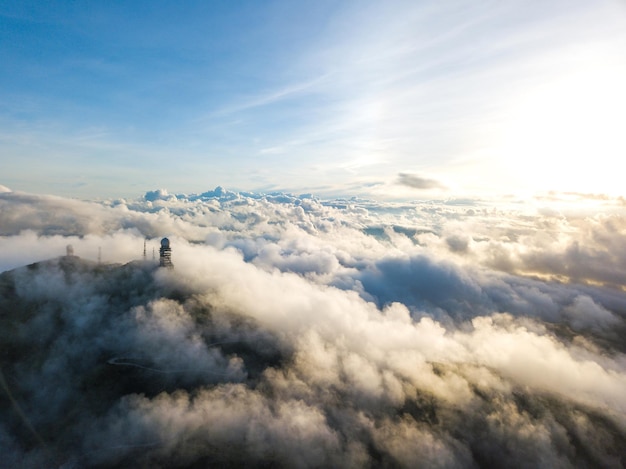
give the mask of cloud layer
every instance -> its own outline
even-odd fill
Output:
[[[0,193],[1,274],[2,386],[0,445],[9,465],[63,467],[143,465],[169,467],[272,465],[295,467],[487,467],[622,467],[626,460],[626,351],[621,338],[626,331],[623,267],[626,226],[618,205],[606,202],[592,215],[536,201],[525,204],[454,200],[395,205],[355,199],[323,201],[310,196],[241,194],[219,189],[196,195],[173,195],[158,189],[135,201],[86,202],[11,192]],[[156,268],[151,257],[161,235],[172,240],[174,270]],[[69,243],[79,257],[62,257]],[[143,244],[147,237],[148,256],[142,261]],[[17,266],[52,258],[28,267]]]

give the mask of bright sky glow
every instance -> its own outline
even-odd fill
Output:
[[[220,185],[236,190],[275,191],[403,199],[555,191],[625,195],[618,168],[626,152],[624,128],[626,114],[626,4],[618,0],[580,1],[388,1],[302,2],[276,1],[157,2],[0,2],[0,184],[16,190],[83,197],[133,196],[162,186],[172,192],[200,192]]]

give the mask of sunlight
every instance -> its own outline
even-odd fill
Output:
[[[505,160],[506,170],[527,185],[532,185],[534,189],[566,190],[570,191],[616,193],[622,188],[621,176],[614,167],[626,153],[626,141],[621,123],[625,121],[626,92],[623,85],[626,74],[626,67],[605,62],[599,63],[595,62],[586,68],[564,73],[553,80],[532,89],[518,99],[512,107],[504,127],[500,151]]]

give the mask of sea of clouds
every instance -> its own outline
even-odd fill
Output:
[[[384,203],[355,199],[325,201],[309,195],[235,193],[219,188],[202,194],[172,195],[163,190],[147,192],[141,199],[91,202],[8,191],[0,192],[0,271],[14,270],[16,295],[40,308],[13,333],[45,350],[45,356],[3,365],[4,419],[0,420],[0,450],[8,467],[105,467],[127,465],[158,467],[254,466],[315,467],[624,467],[626,460],[626,222],[624,200],[560,193],[524,201],[458,200]],[[69,276],[53,264],[34,272],[19,266],[64,255],[68,243],[82,259],[124,264],[141,258],[146,240],[148,261],[157,256],[161,236],[170,238],[175,269],[149,269],[143,264],[105,279],[88,269]],[[146,392],[119,392],[119,398],[95,406],[97,394],[85,377],[113,369],[142,375]]]

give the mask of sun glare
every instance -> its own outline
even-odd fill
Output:
[[[626,75],[626,67],[605,64],[562,74],[551,81],[535,87],[518,99],[512,107],[502,135],[502,144],[499,157],[504,159],[507,171],[534,189],[590,192],[617,193],[622,189],[621,175],[615,170],[626,153],[626,143],[622,125],[626,117],[626,93],[623,80]]]

